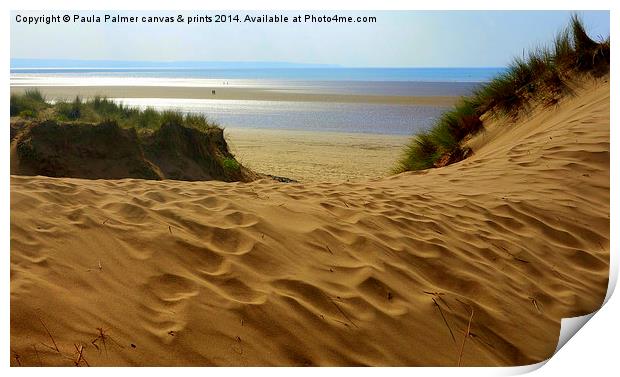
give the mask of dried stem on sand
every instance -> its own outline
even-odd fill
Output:
[[[436,298],[432,298],[433,301],[435,306],[439,309],[440,314],[443,320],[447,327],[454,342],[456,343],[456,340],[452,330],[451,329],[447,320],[443,313],[443,311],[440,306],[435,299]]]
[[[82,345],[74,344],[74,346],[76,350],[76,360],[74,360],[74,365],[78,367],[80,366],[82,362],[87,366],[91,367],[90,366],[88,362],[85,358],[84,355],[84,346]]]
[[[49,348],[54,350],[59,353],[60,353],[60,351],[51,333],[46,325],[40,317],[39,316],[39,320],[46,331],[52,342],[53,343],[53,347],[43,344],[44,345]]]
[[[101,350],[100,349],[97,343],[99,343],[100,342],[103,346],[106,353],[107,355],[107,348],[106,341],[109,340],[116,345],[121,348],[125,348],[124,347],[114,340],[111,336],[106,333],[106,330],[101,327],[98,327],[97,329],[99,333],[97,337],[92,340],[91,343],[97,350]]]
[[[457,366],[461,367],[462,358],[464,350],[465,343],[467,339],[470,335],[471,325],[474,313],[474,309],[470,304],[470,307],[471,313],[469,318],[467,330],[465,334],[462,342]]]

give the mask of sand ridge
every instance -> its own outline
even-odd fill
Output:
[[[476,153],[471,158],[448,167],[360,182],[284,184],[265,181],[238,183],[125,180],[90,180],[11,176],[11,364],[34,365],[73,365],[79,345],[90,365],[448,365],[524,365],[550,357],[556,346],[561,318],[585,314],[599,308],[606,293],[609,262],[609,83],[597,82],[582,89],[577,97],[565,99],[558,108],[541,110],[521,122],[500,129],[496,122],[487,123],[489,130],[471,143]],[[100,334],[99,327],[109,336],[105,349],[91,344]],[[61,352],[45,346],[53,344],[41,321],[47,326]],[[462,346],[468,325],[472,331]]]

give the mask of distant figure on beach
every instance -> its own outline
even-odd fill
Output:
[[[214,90],[212,90],[212,95],[215,95],[216,93],[216,91]]]

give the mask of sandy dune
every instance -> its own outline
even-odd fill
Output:
[[[472,142],[476,154],[463,162],[440,169],[356,183],[279,184],[265,181],[243,184],[129,180],[107,181],[12,176],[11,181],[11,365],[72,365],[77,358],[76,343],[90,365],[449,365],[502,365],[529,364],[548,357],[556,347],[561,318],[589,313],[601,305],[607,286],[609,246],[609,83],[597,83],[582,89],[579,96],[563,101],[559,108],[538,111],[526,121],[500,128],[490,123],[488,132]],[[472,309],[471,335],[462,345]],[[47,326],[60,352],[56,350],[41,321]],[[107,335],[104,345],[98,327]]]

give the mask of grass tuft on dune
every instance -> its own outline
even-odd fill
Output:
[[[230,151],[221,127],[211,122],[202,114],[183,113],[179,111],[157,111],[152,108],[141,109],[124,105],[100,96],[84,99],[77,95],[73,101],[49,102],[39,90],[33,89],[20,94],[12,94],[10,103],[11,123],[11,142],[14,149],[11,174],[42,175],[57,177],[74,177],[94,179],[119,179],[123,178],[199,180],[248,181],[256,179],[258,175],[241,165]]]
[[[185,114],[181,112],[168,110],[161,112],[149,107],[143,110],[125,105],[101,96],[85,99],[78,96],[72,101],[58,101],[51,105],[42,93],[37,89],[26,90],[23,94],[12,94],[10,98],[10,116],[27,119],[42,120],[52,120],[64,122],[99,123],[115,123],[124,128],[134,128],[138,131],[155,131],[165,124],[173,124],[195,129],[205,132],[220,126],[200,114]]]
[[[414,136],[394,170],[395,173],[425,169],[443,166],[460,160],[468,155],[468,151],[461,146],[464,140],[483,130],[481,116],[486,113],[496,117],[505,117],[513,120],[528,112],[534,103],[549,106],[556,104],[563,96],[571,93],[568,81],[579,76],[590,76],[599,77],[609,73],[610,55],[610,38],[596,41],[589,37],[582,21],[578,15],[573,15],[567,28],[556,36],[551,46],[537,48],[513,60],[506,71],[479,88],[469,97],[464,98],[451,109],[442,115],[430,129],[420,132]]]
[[[10,99],[10,117],[19,116],[25,118],[34,118],[42,111],[50,106],[40,91],[36,89],[30,89],[21,94],[11,94]]]

